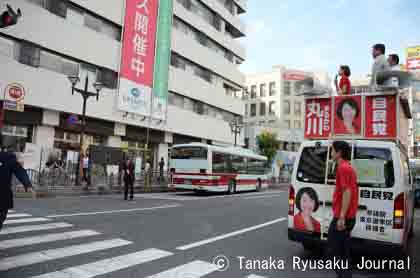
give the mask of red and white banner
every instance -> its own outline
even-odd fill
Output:
[[[365,138],[393,138],[397,136],[397,124],[396,109],[397,105],[395,96],[368,96],[365,100],[365,117],[366,121],[365,132]]]
[[[283,79],[289,81],[300,81],[305,79],[310,76],[310,75],[304,72],[296,71],[287,71],[283,73]]]
[[[420,68],[420,58],[415,58],[413,59],[407,60],[407,69],[410,70],[419,70]]]
[[[118,107],[122,111],[149,116],[154,74],[155,52],[158,9],[159,0],[126,0],[125,10],[124,31],[122,45],[122,49],[120,73],[120,83]]]
[[[317,98],[315,99],[307,99],[305,102],[305,138],[327,138],[330,136],[332,127],[331,124],[331,98]]]
[[[362,133],[361,128],[362,130],[362,100],[361,96],[339,96],[334,98],[334,135],[343,135],[360,136]]]

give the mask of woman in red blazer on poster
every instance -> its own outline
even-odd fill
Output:
[[[318,233],[320,233],[320,223],[316,219],[312,217],[312,213],[317,211],[319,206],[319,202],[318,197],[314,189],[309,187],[305,187],[300,190],[297,194],[296,199],[296,205],[300,212],[294,216],[294,228],[300,230]]]

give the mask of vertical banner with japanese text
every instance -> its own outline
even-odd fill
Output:
[[[338,96],[334,98],[334,135],[343,135],[360,136],[362,133],[362,96]]]
[[[331,98],[315,98],[313,99],[306,99],[305,104],[305,138],[327,138],[330,136],[332,127],[331,122],[331,106],[332,108]]]
[[[150,116],[150,112],[154,74],[155,54],[157,24],[159,0],[125,0],[124,35],[123,33],[120,73],[120,81],[118,101],[118,110],[145,116]]]
[[[159,10],[157,28],[157,40],[155,66],[154,77],[153,100],[152,117],[156,119],[166,120],[167,108],[168,92],[169,69],[171,53],[171,39],[173,4],[173,0],[165,0],[159,2]]]
[[[396,100],[396,96],[392,95],[386,96],[383,95],[379,96],[367,96],[365,100],[365,121],[366,119],[365,136],[367,138],[395,138],[397,135],[397,124],[396,109],[397,105]]]

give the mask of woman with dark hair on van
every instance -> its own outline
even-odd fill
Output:
[[[337,92],[340,95],[350,95],[351,93],[351,83],[349,78],[351,74],[351,70],[350,70],[349,66],[345,65],[341,65],[339,69],[339,71],[338,75],[340,76],[340,80],[338,84],[337,76],[335,81]]]
[[[360,109],[358,103],[354,99],[350,98],[346,98],[338,104],[336,112],[339,120],[341,120],[336,123],[339,128],[337,129],[342,131],[346,134],[360,134],[360,128],[355,120],[359,117]]]
[[[317,211],[319,204],[319,200],[317,194],[314,189],[309,187],[305,187],[300,190],[297,194],[296,199],[296,206],[300,212],[294,216],[294,225],[295,229],[313,232],[320,233],[320,224],[317,220],[312,217],[312,213]]]

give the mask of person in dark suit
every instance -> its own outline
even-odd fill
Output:
[[[2,226],[7,217],[8,210],[13,208],[12,176],[15,175],[18,180],[24,185],[26,191],[30,191],[35,197],[35,192],[32,187],[30,179],[26,171],[18,161],[16,155],[12,153],[4,151],[2,145],[2,141],[1,128],[0,130],[0,192],[0,231],[2,228]]]
[[[127,200],[128,198],[128,191],[130,188],[130,200],[133,200],[134,194],[134,187],[135,175],[134,170],[135,172],[135,167],[133,161],[130,159],[126,159],[126,160],[123,166],[123,170],[124,188],[124,199]]]

